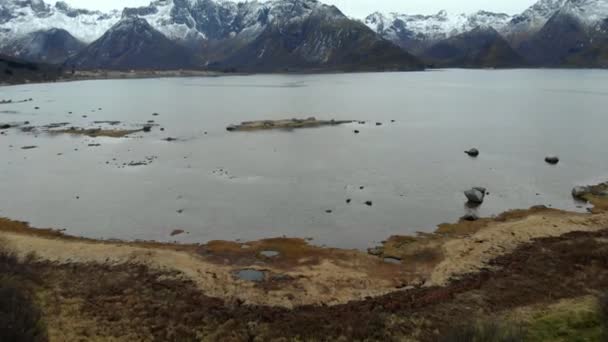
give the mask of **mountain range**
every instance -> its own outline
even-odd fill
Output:
[[[70,68],[85,69],[202,69],[255,72],[358,70],[422,70],[425,66],[449,67],[608,67],[608,0],[541,0],[519,15],[480,11],[470,14],[451,15],[444,11],[431,15],[390,14],[374,13],[361,20],[346,17],[337,7],[324,4],[316,0],[279,0],[238,2],[217,0],[154,0],[147,6],[104,12],[73,8],[63,1],[50,5],[42,0],[0,0],[0,53],[33,62],[60,64]]]

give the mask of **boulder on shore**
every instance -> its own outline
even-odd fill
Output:
[[[479,216],[473,213],[468,213],[470,214],[467,214],[462,217],[461,216],[461,220],[473,222],[479,220]]]
[[[584,196],[589,193],[590,193],[591,189],[589,187],[583,186],[575,186],[572,191],[572,195],[575,199],[584,200],[585,200]]]
[[[475,187],[468,190],[464,192],[464,193],[469,202],[479,204],[483,203],[486,193],[486,189],[482,187]]]

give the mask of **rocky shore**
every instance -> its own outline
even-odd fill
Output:
[[[578,195],[596,205],[592,214],[573,213],[541,207],[508,212],[496,217],[441,225],[435,233],[416,236],[394,236],[369,253],[311,246],[305,240],[281,238],[242,243],[222,241],[188,245],[141,242],[98,241],[63,235],[60,231],[35,229],[22,222],[0,219],[0,244],[4,267],[26,292],[25,298],[39,311],[39,321],[44,323],[44,333],[52,341],[71,341],[83,338],[125,340],[269,340],[285,338],[312,340],[331,338],[380,340],[409,338],[413,340],[434,341],[458,333],[460,324],[474,330],[496,321],[520,326],[530,341],[541,341],[552,332],[538,321],[577,318],[581,310],[588,315],[580,318],[594,330],[577,331],[576,324],[564,326],[573,334],[601,334],[603,327],[597,303],[608,283],[608,213],[602,205],[606,199],[606,185],[597,185]],[[2,281],[0,289],[11,288],[12,284]]]

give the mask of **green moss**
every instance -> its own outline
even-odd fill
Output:
[[[549,313],[535,318],[528,327],[528,336],[527,340],[533,342],[538,341],[573,342],[598,341],[602,341],[602,325],[599,313],[593,310]]]

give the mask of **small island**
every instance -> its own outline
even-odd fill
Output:
[[[353,123],[353,120],[318,120],[314,117],[310,117],[305,119],[299,119],[271,120],[249,121],[243,122],[238,125],[231,125],[227,127],[227,130],[231,132],[240,131],[253,131],[260,130],[283,129],[288,130],[304,128],[312,128],[326,126],[332,126]]]

